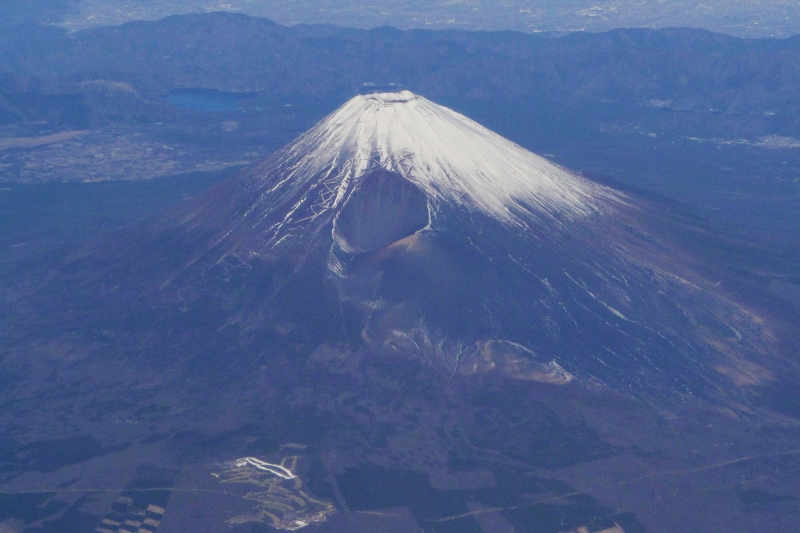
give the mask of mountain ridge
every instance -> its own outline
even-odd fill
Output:
[[[474,32],[437,30],[355,29],[330,26],[282,26],[272,21],[229,13],[174,16],[155,22],[132,22],[119,27],[87,29],[70,35],[53,27],[25,25],[7,33],[0,71],[16,76],[36,76],[62,90],[70,81],[103,78],[130,83],[149,94],[176,87],[204,87],[229,91],[262,91],[277,97],[288,97],[287,81],[308,96],[326,98],[351,93],[364,82],[397,82],[414,91],[436,97],[483,93],[511,97],[541,93],[556,102],[611,99],[648,106],[653,99],[668,101],[674,110],[717,110],[724,113],[771,112],[797,101],[797,92],[785,90],[796,85],[796,72],[786,67],[798,61],[800,36],[783,39],[743,39],[687,28],[655,30],[625,29],[553,39],[513,32]],[[444,70],[430,80],[419,71],[436,66]],[[502,86],[479,74],[490,75],[506,71]],[[222,34],[238,34],[236,40],[223,40]],[[195,63],[192,70],[181,63],[188,59]],[[469,76],[462,69],[461,62],[469,64]],[[321,67],[311,76],[310,64]]]

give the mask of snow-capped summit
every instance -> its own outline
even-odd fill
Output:
[[[273,157],[263,173],[250,184],[258,198],[253,208],[260,213],[262,208],[275,209],[279,203],[292,202],[292,208],[274,231],[340,208],[363,177],[375,168],[381,168],[405,178],[424,192],[432,212],[446,205],[477,211],[513,226],[528,226],[532,220],[561,222],[589,215],[599,210],[598,199],[619,196],[517,145],[460,114],[407,91],[356,96]],[[298,192],[310,189],[320,193],[298,197]]]

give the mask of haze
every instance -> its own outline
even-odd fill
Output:
[[[554,31],[603,31],[616,28],[637,27],[659,28],[672,27],[693,27],[744,37],[785,37],[800,33],[800,4],[792,0],[543,0],[508,0],[500,2],[489,0],[379,0],[368,3],[352,0],[325,0],[305,1],[283,0],[228,0],[224,2],[205,0],[177,0],[165,2],[141,0],[28,0],[0,8],[0,18],[13,18],[22,16],[44,18],[72,29],[119,24],[134,20],[155,20],[169,15],[221,11],[235,11],[255,16],[268,18],[287,25],[325,23],[364,28],[388,25],[400,28],[453,28],[477,30]]]

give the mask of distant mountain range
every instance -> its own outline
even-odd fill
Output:
[[[741,129],[745,120],[749,129],[799,135],[798,110],[800,102],[800,37],[781,40],[745,40],[694,29],[620,30],[599,34],[580,34],[557,39],[518,33],[491,33],[451,31],[401,31],[388,28],[362,30],[325,26],[281,26],[263,19],[225,13],[172,17],[156,22],[136,22],[117,27],[91,29],[73,33],[51,26],[24,24],[5,28],[0,37],[0,91],[4,99],[5,121],[15,112],[24,115],[38,103],[14,97],[21,94],[86,93],[82,83],[99,80],[128,83],[144,96],[154,96],[172,88],[200,87],[225,91],[254,91],[264,98],[289,100],[303,98],[340,102],[357,92],[363,84],[393,84],[433,97],[504,101],[511,99],[569,105],[606,102],[628,106],[646,106],[680,114],[676,128],[686,128],[688,123],[712,123],[720,130]]]
[[[181,0],[165,2],[149,2],[122,0],[15,0],[11,6],[0,6],[0,19],[19,19],[23,17],[50,22],[57,22],[70,29],[122,24],[134,20],[156,20],[170,15],[203,13],[210,11],[229,11],[273,19],[288,25],[330,23],[352,27],[368,28],[388,25],[403,28],[538,31],[605,31],[617,28],[645,27],[649,28],[682,27],[702,28],[744,37],[783,37],[800,33],[800,6],[791,0],[709,0],[660,1],[655,0],[509,0],[502,2],[487,0],[448,1],[378,0],[367,4],[353,0],[317,0],[298,2],[290,0],[255,1],[249,0],[228,0],[223,3],[204,0]]]

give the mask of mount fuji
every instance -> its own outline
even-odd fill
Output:
[[[231,179],[159,220],[134,228],[114,244],[74,256],[70,262],[107,301],[125,301],[126,313],[139,304],[144,315],[156,308],[189,324],[203,324],[203,333],[221,328],[253,338],[260,331],[293,331],[314,345],[342,346],[380,361],[412,360],[447,377],[493,372],[519,379],[565,384],[573,381],[604,386],[626,394],[678,398],[693,394],[739,404],[743,385],[759,385],[772,379],[769,354],[773,340],[762,316],[719,289],[719,277],[676,237],[694,223],[665,213],[663,206],[594,182],[530,152],[449,109],[406,91],[357,96],[290,144],[249,171]]]
[[[274,155],[162,214],[52,255],[0,287],[6,317],[0,322],[2,403],[0,490],[9,497],[75,498],[69,508],[53,504],[52,531],[106,530],[110,525],[160,519],[159,532],[272,531],[311,526],[321,532],[523,532],[762,531],[767,518],[783,531],[795,530],[798,470],[796,316],[763,297],[771,281],[741,260],[750,246],[663,199],[611,187],[543,159],[454,111],[409,92],[358,95]],[[38,522],[44,499],[7,499]],[[68,518],[88,525],[81,530],[62,521]]]

